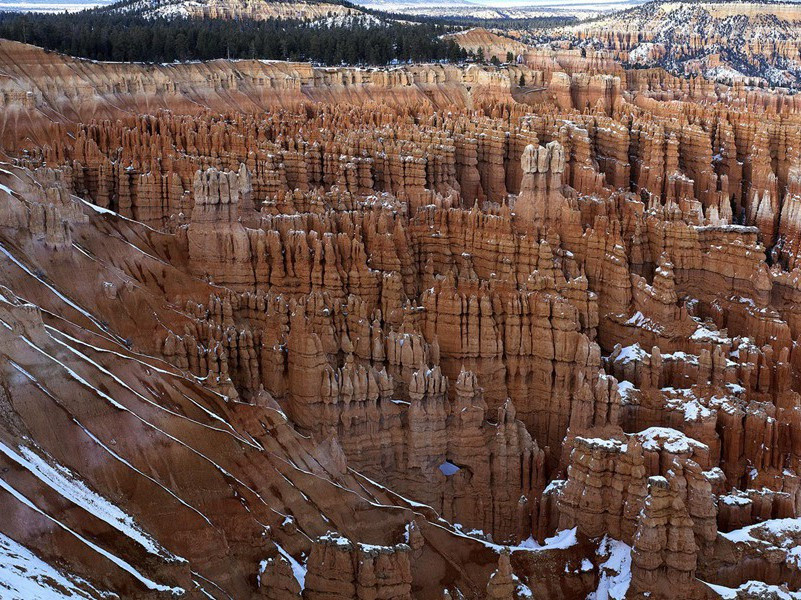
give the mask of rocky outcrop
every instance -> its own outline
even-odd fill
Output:
[[[506,36],[497,34],[482,27],[475,27],[470,29],[452,34],[448,36],[467,51],[478,55],[480,49],[482,55],[488,60],[494,57],[500,61],[505,61],[509,52],[515,57],[524,55],[527,50],[527,46]]]
[[[768,6],[757,2],[654,2],[636,10],[611,15],[589,23],[572,26],[552,36],[562,40],[568,38],[597,49],[601,47],[625,64],[643,67],[663,66],[678,75],[703,75],[711,80],[733,85],[771,84],[775,86],[798,87],[797,73],[778,71],[782,67],[797,60],[800,44],[795,25],[801,18],[798,8],[791,2],[777,2]]]
[[[546,147],[529,145],[525,149],[521,159],[523,175],[520,193],[515,204],[515,212],[522,221],[538,227],[546,228],[559,222],[566,202],[561,194],[562,178],[565,168],[564,150],[557,141],[549,143]]]
[[[694,583],[694,577],[697,564],[697,551],[694,540],[692,527],[693,523],[683,502],[672,489],[667,479],[657,476],[648,479],[648,491],[634,538],[632,553],[632,587],[635,597],[672,597],[677,594],[684,598],[701,597]]]
[[[408,554],[411,549],[404,544],[393,546],[384,546],[353,544],[345,538],[330,534],[320,538],[313,543],[304,582],[305,587],[303,593],[304,600],[367,598],[380,598],[390,600],[409,600],[412,579]]]

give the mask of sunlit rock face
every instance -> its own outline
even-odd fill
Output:
[[[801,123],[797,97],[618,67],[585,75],[570,71],[581,63],[602,70],[604,61],[555,51],[546,69],[542,49],[513,67],[410,66],[391,70],[315,69],[308,65],[241,61],[163,66],[105,64],[69,59],[20,44],[1,42],[4,161],[0,176],[0,595],[145,598],[185,597],[304,599],[579,598],[767,598],[799,592],[801,412],[799,405],[799,222]],[[520,95],[520,75],[542,86]]]

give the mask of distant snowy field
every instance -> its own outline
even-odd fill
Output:
[[[567,7],[564,1],[554,0],[425,0],[356,0],[356,4],[366,6],[375,6],[390,10],[396,7],[408,7],[413,6],[434,8],[438,7],[445,8],[485,8],[501,10],[505,9],[534,8],[564,8],[577,5],[605,10],[611,7],[624,7],[628,8],[642,4],[647,0],[573,0]]]
[[[0,1],[0,11],[31,12],[76,12],[84,9],[111,4],[113,0],[83,1],[72,2],[68,1],[63,2],[58,0],[25,0],[15,1]]]
[[[493,19],[502,18],[528,18],[542,16],[575,16],[579,18],[592,17],[618,10],[623,10],[643,3],[647,0],[575,0],[567,4],[562,0],[354,0],[357,4],[374,9],[411,14],[418,14],[430,16],[445,16],[449,17],[462,16]]]
[[[642,2],[637,0],[573,0],[568,8],[563,1],[547,0],[356,0],[356,4],[373,8],[390,11],[417,12],[409,9],[419,8],[428,13],[441,12],[445,14],[463,13],[492,18],[500,16],[526,16],[520,14],[498,15],[495,11],[505,12],[511,9],[514,14],[521,9],[531,12],[553,13],[570,12],[569,7],[580,7],[585,10],[602,12],[627,8]],[[93,7],[109,5],[113,0],[0,0],[0,11],[61,12],[73,12]],[[485,10],[487,15],[480,15]]]

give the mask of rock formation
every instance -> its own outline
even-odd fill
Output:
[[[797,62],[801,45],[796,24],[801,20],[801,12],[796,4],[791,2],[762,3],[758,2],[680,2],[653,1],[631,11],[625,11],[556,31],[546,31],[545,35],[559,39],[563,44],[568,40],[597,52],[604,52],[626,65],[645,67],[662,66],[677,75],[702,75],[711,80],[734,86],[743,85],[769,85],[798,88],[800,84]]]
[[[614,589],[630,598],[757,597],[801,588],[797,557],[801,503],[801,275],[798,258],[801,104],[796,96],[676,78],[660,70],[625,70],[597,54],[539,48],[514,67],[421,65],[369,70],[248,61],[163,66],[91,64],[0,41],[4,115],[0,137],[8,160],[0,168],[0,499],[0,557],[30,556],[89,597],[161,598],[172,595],[248,598],[582,598]],[[520,74],[543,89],[519,91]]]

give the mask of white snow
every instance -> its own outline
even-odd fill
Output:
[[[629,52],[629,62],[641,64],[645,64],[647,62],[648,56],[651,51],[656,45],[652,43],[642,43]]]
[[[662,448],[666,451],[673,454],[688,454],[697,451],[709,450],[706,445],[694,439],[675,429],[664,427],[652,427],[633,435],[642,441],[643,448],[647,450],[658,450]]]
[[[156,583],[142,574],[127,562],[89,540],[43,511],[24,495],[2,479],[0,479],[0,487],[14,497],[17,501],[39,514],[70,534],[97,553],[116,565],[122,570],[128,573],[138,580],[146,587],[151,590],[168,593],[172,595],[181,595],[186,591],[179,587],[172,587]]]
[[[333,532],[329,531],[326,535],[320,537],[320,539],[325,541],[330,542],[339,547],[351,547],[352,545],[351,541],[346,537],[342,535],[337,532]]]
[[[640,362],[651,355],[642,349],[638,342],[635,344],[621,348],[620,354],[619,354],[615,362],[621,362],[622,364],[626,364],[630,362]]]
[[[724,342],[729,341],[726,335],[716,330],[711,330],[703,325],[699,325],[695,332],[688,338],[692,341],[701,341]]]
[[[719,499],[719,503],[731,506],[746,506],[752,503],[752,500],[748,497],[735,494],[728,494],[730,495],[720,496]]]
[[[709,417],[713,415],[712,411],[700,404],[699,400],[695,398],[684,404],[684,420],[690,422],[696,422]]]
[[[603,438],[590,438],[577,436],[576,441],[581,440],[587,443],[590,447],[600,449],[620,452],[624,452],[626,448],[625,444],[619,440]]]
[[[513,550],[519,548],[541,550],[568,549],[577,543],[577,528],[575,528],[558,531],[554,536],[545,539],[545,544],[537,547],[528,546],[525,542],[533,541],[532,537],[523,542],[517,547],[512,547]]]
[[[372,15],[360,14],[349,15],[347,14],[341,14],[319,19],[311,22],[309,27],[318,28],[324,28],[347,27],[359,26],[367,28],[380,27],[389,23]]]
[[[118,507],[90,489],[70,471],[57,463],[52,466],[28,448],[20,447],[18,453],[0,442],[0,451],[8,457],[30,472],[38,479],[67,499],[95,516],[137,543],[150,553],[176,561],[174,556],[161,547],[155,540],[143,531],[133,518]]]
[[[7,0],[0,3],[0,10],[12,12],[36,12],[47,13],[76,12],[98,6],[103,6],[111,3],[110,0],[89,0],[85,2],[78,0],[74,2],[63,2],[60,0],[31,0],[27,1],[23,0]]]
[[[785,551],[785,562],[796,569],[801,569],[801,522],[801,518],[786,518],[769,520],[726,533],[720,532],[721,536],[734,543],[746,543],[764,550],[780,549]]]
[[[725,83],[729,83],[747,78],[744,74],[729,66],[721,65],[703,71],[706,78]]]
[[[631,547],[620,541],[604,536],[599,546],[597,553],[598,557],[608,557],[599,567],[600,575],[598,588],[587,596],[587,600],[623,600],[631,582]]]
[[[775,537],[781,540],[801,536],[801,518],[785,518],[783,519],[775,519],[769,520],[726,533],[721,533],[722,536],[734,542],[764,541],[766,537]]]
[[[101,214],[113,216],[125,221],[136,224],[138,226],[159,234],[159,232],[146,224],[126,217],[121,214],[107,208],[101,207],[78,196],[74,196],[85,205],[94,211]],[[124,64],[130,64],[129,62]]]
[[[646,318],[641,311],[637,311],[634,315],[627,320],[625,324],[628,325],[637,325],[641,323],[646,320]]]
[[[661,390],[666,393],[665,404],[666,408],[676,411],[683,411],[684,422],[697,422],[714,417],[714,411],[703,405],[694,393],[692,389],[667,387]]]
[[[758,598],[771,598],[775,600],[801,600],[801,592],[792,592],[775,585],[768,584],[758,581],[749,581],[736,588],[731,588],[719,585],[703,582],[708,586],[724,600],[735,600],[739,597]],[[741,596],[738,592],[743,592]]]
[[[307,571],[307,568],[295,559],[277,543],[275,541],[274,543],[279,552],[290,564],[294,576],[300,586],[301,590],[305,589],[305,579]]]
[[[672,361],[677,362],[683,362],[693,364],[698,364],[698,356],[693,354],[689,354],[681,351],[677,351],[672,353],[663,353],[662,358],[664,362]]]
[[[618,384],[618,391],[620,395],[623,404],[627,404],[631,402],[633,392],[638,390],[638,388],[635,388],[633,383],[626,381],[619,381]]]
[[[558,491],[562,489],[566,483],[566,480],[562,479],[554,479],[547,485],[542,494],[552,493]]]
[[[38,557],[27,548],[0,532],[0,598],[7,600],[41,600],[90,599],[99,596],[117,597],[107,592],[100,592],[81,579],[74,576],[66,576]]]

